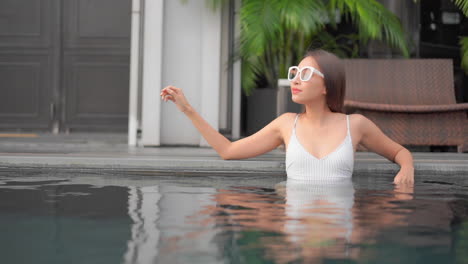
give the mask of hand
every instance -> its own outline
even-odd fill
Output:
[[[162,100],[166,102],[169,100],[174,102],[179,110],[184,113],[191,111],[192,108],[185,97],[184,93],[183,93],[182,89],[172,86],[168,86],[163,89],[162,90],[160,94]]]
[[[396,184],[414,184],[414,168],[410,167],[406,168],[402,167],[396,176],[395,175],[394,182]]]
[[[395,184],[394,191],[394,195],[395,199],[402,201],[405,200],[412,200],[414,196],[413,197],[414,191],[414,185],[412,184],[407,184],[402,183],[398,184]]]

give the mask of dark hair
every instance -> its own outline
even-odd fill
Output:
[[[320,69],[319,69],[324,75],[325,86],[327,91],[326,97],[326,101],[328,106],[332,112],[343,112],[343,107],[345,95],[345,73],[344,66],[340,58],[333,54],[324,50],[318,49],[314,50],[308,50],[304,57],[313,57],[317,63]]]

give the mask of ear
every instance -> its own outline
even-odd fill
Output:
[[[326,87],[323,87],[322,92],[323,95],[326,95],[327,94],[327,90]]]

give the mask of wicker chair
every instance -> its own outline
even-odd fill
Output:
[[[468,103],[456,103],[454,89],[452,61],[448,59],[351,59],[344,60],[346,72],[346,91],[345,110],[349,113],[356,112],[362,114],[376,123],[384,133],[397,142],[404,145],[441,146],[458,145],[458,152],[468,152],[468,121],[467,117]]]

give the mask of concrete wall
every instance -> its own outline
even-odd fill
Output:
[[[154,96],[159,100],[159,90],[168,85],[174,85],[183,89],[187,98],[192,105],[214,128],[218,130],[219,116],[219,95],[221,60],[221,10],[213,11],[205,6],[205,1],[194,1],[167,0],[162,2],[163,14],[162,24],[151,24],[153,14],[157,16],[160,11],[156,9],[153,0],[146,0],[144,39],[151,39],[158,27],[163,30],[159,37],[162,41],[144,41],[143,54],[143,74],[142,141],[143,145],[207,145],[190,122],[172,103],[156,102]],[[157,49],[161,49],[161,57],[158,61],[157,56],[146,56],[147,52],[151,54]],[[154,76],[159,74],[161,78],[159,82]],[[158,72],[158,62],[161,67]]]

